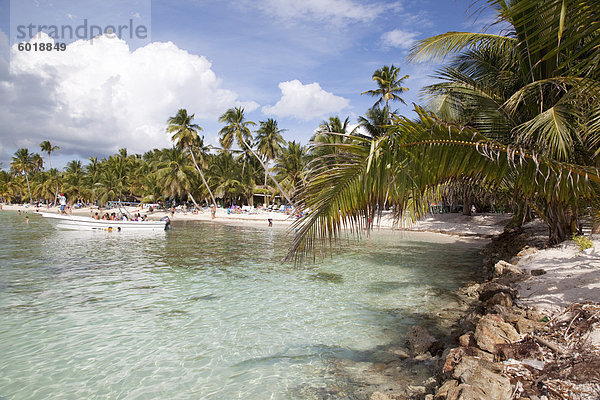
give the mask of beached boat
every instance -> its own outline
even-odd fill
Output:
[[[170,220],[166,217],[158,221],[144,221],[122,220],[115,221],[109,220],[97,220],[93,218],[84,216],[69,216],[50,213],[39,212],[39,214],[58,229],[81,230],[92,230],[112,232],[147,231],[162,231],[168,229],[170,225]]]

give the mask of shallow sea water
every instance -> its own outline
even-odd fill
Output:
[[[368,240],[346,242],[330,258],[297,266],[281,262],[290,239],[285,230],[200,222],[174,223],[174,229],[163,233],[127,235],[120,233],[57,231],[35,214],[27,225],[23,217],[11,212],[0,212],[0,399],[73,399],[92,398],[125,399],[301,399],[299,388],[322,388],[336,384],[337,377],[326,367],[333,358],[363,360],[369,350],[398,341],[419,316],[433,313],[447,299],[443,294],[478,276],[482,243],[458,242],[435,234],[376,234]]]

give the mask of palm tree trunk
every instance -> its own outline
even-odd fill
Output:
[[[199,167],[197,163],[193,152],[191,148],[188,148],[192,157],[193,162],[196,168],[200,175],[202,180],[210,195],[213,203],[216,207],[216,201],[212,192],[206,180],[202,171]]]
[[[195,206],[197,210],[198,209],[200,208],[199,206],[190,192],[188,191],[187,193],[190,198]]]
[[[29,194],[30,204],[34,203],[32,202],[32,198],[31,194],[30,185],[28,177],[28,175],[29,174],[25,173],[26,180]]]
[[[281,187],[277,181],[270,172],[265,164],[255,151],[249,146],[243,138],[242,139],[243,143],[259,161],[265,170],[276,185],[279,190],[283,195],[291,206],[295,208],[296,207],[295,205],[284,190]]]

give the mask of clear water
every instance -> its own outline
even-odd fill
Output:
[[[281,262],[288,241],[286,231],[208,223],[180,223],[170,232],[140,236],[109,233],[56,231],[35,215],[27,225],[23,216],[0,211],[0,399],[71,399],[94,398],[121,399],[298,399],[298,386],[327,387],[337,379],[326,369],[327,361],[338,356],[348,359],[363,357],[366,351],[398,340],[421,314],[432,312],[445,300],[440,294],[474,278],[480,262],[480,245],[454,243],[438,235],[433,243],[430,235],[382,235],[357,243],[348,243],[328,260],[299,267]]]

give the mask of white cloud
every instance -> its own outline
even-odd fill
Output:
[[[170,137],[165,132],[167,118],[175,114],[180,107],[196,114],[195,122],[203,125],[202,119],[215,121],[222,112],[231,106],[243,106],[249,112],[258,108],[257,102],[240,102],[235,92],[221,88],[222,83],[211,69],[211,64],[206,58],[191,54],[171,43],[151,43],[132,52],[123,40],[105,35],[89,41],[77,41],[67,46],[67,51],[35,52],[20,52],[13,46],[9,76],[0,79],[0,146],[11,148],[26,146],[35,149],[43,139],[61,146],[61,152],[84,156],[108,154],[123,146],[134,152],[142,152],[155,147],[170,146]],[[45,36],[35,41],[52,42],[51,38]]]
[[[338,112],[347,107],[350,102],[348,99],[335,95],[322,89],[318,83],[313,83],[304,85],[298,80],[280,82],[279,87],[282,93],[281,99],[273,106],[266,106],[261,109],[266,114],[272,114],[281,117],[292,117],[300,119],[307,120]]]
[[[350,0],[267,0],[260,3],[260,7],[263,11],[276,16],[286,18],[293,18],[302,17],[321,20],[328,20],[332,19],[340,21],[371,21],[383,13],[387,8],[394,7],[398,7],[397,2],[387,6],[380,4],[362,4],[358,2]]]
[[[394,47],[406,50],[410,48],[417,40],[417,38],[420,34],[419,32],[415,32],[407,31],[399,29],[397,29],[384,33],[381,37],[384,46]]]

